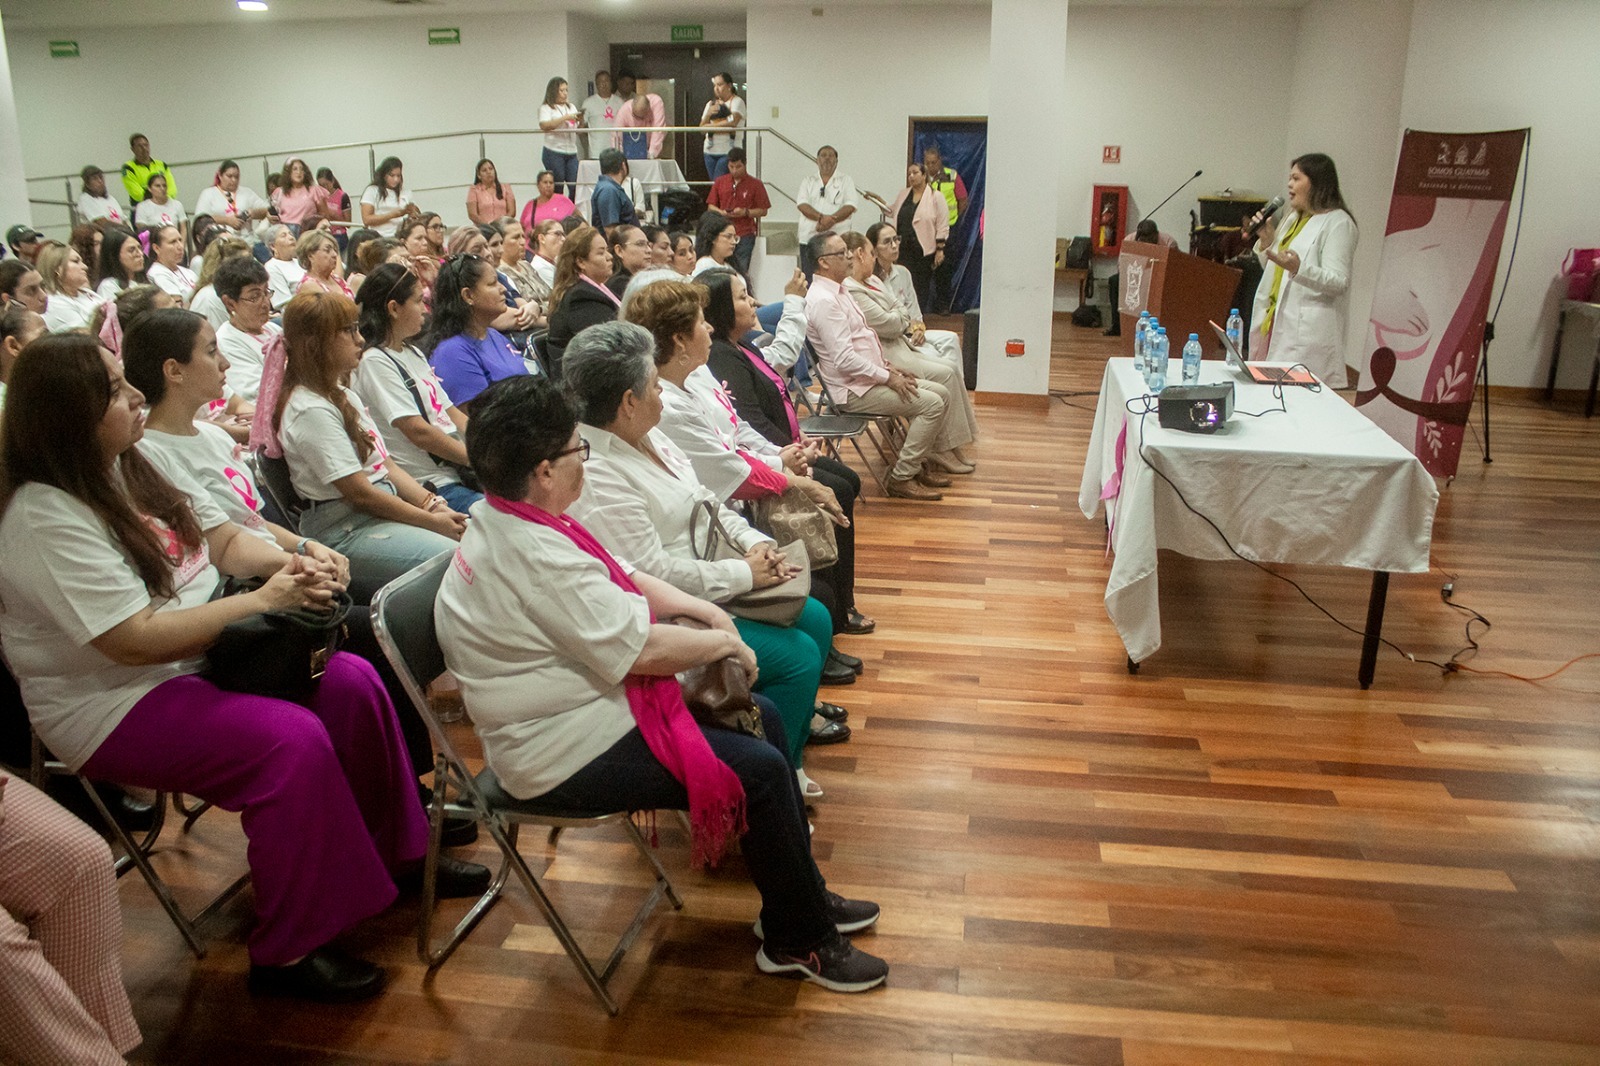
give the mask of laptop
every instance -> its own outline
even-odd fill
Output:
[[[1274,385],[1283,384],[1307,386],[1315,384],[1316,380],[1308,371],[1299,367],[1275,367],[1249,363],[1223,328],[1213,321],[1208,321],[1210,326],[1223,345],[1228,365],[1235,370],[1245,375],[1254,383]]]

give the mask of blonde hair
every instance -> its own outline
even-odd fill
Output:
[[[651,333],[656,348],[655,359],[658,366],[664,365],[674,357],[677,351],[676,338],[691,334],[699,321],[709,296],[708,290],[702,285],[682,281],[660,280],[645,286],[630,296],[625,316],[627,321],[643,327]]]
[[[325,243],[333,246],[337,253],[337,241],[327,232],[320,230],[311,230],[301,235],[297,242],[295,251],[296,259],[301,267],[309,270],[310,265],[309,261],[312,254]]]
[[[211,284],[221,263],[227,259],[251,253],[251,244],[242,238],[231,235],[223,235],[212,240],[202,255],[202,261],[196,284],[196,290]]]
[[[53,241],[42,246],[36,259],[36,267],[41,276],[44,289],[50,294],[60,294],[59,275],[67,263],[69,256],[77,250],[63,243]]]

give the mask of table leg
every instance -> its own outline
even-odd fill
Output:
[[[1544,399],[1547,403],[1552,401],[1557,377],[1557,371],[1563,336],[1566,311],[1562,310],[1558,312],[1558,320],[1546,390]]]
[[[1389,572],[1375,571],[1372,580],[1367,619],[1358,676],[1361,689],[1368,689],[1373,680],[1389,581]]]
[[[1127,658],[1126,663],[1127,672],[1131,675],[1135,675],[1138,673],[1140,664],[1131,659],[1131,656]]]

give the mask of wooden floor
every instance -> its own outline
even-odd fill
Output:
[[[316,1008],[253,1000],[244,990],[248,894],[211,928],[214,950],[196,964],[138,881],[125,880],[127,982],[147,1041],[134,1060],[153,1063],[618,1063],[1125,1064],[1129,1066],[1600,1063],[1600,659],[1582,663],[1547,684],[1441,672],[1384,652],[1372,691],[1354,684],[1358,644],[1280,583],[1246,566],[1161,557],[1165,646],[1132,677],[1101,602],[1108,570],[1102,525],[1077,511],[1077,485],[1108,340],[1060,323],[1049,411],[983,407],[979,471],[935,505],[869,499],[860,510],[860,600],[879,633],[842,642],[868,665],[860,684],[830,693],[851,709],[852,742],[813,752],[809,770],[829,794],[816,811],[815,852],[834,889],[882,901],[879,928],[859,941],[894,967],[886,990],[844,997],[756,973],[755,896],[736,861],[713,876],[689,872],[683,834],[663,826],[663,854],[687,902],[654,918],[616,981],[623,1014],[605,1017],[518,888],[432,982],[413,954],[413,902],[353,932],[347,943],[392,968],[392,990],[359,1008]],[[1462,644],[1462,616],[1441,603],[1440,585],[1494,622],[1475,665],[1537,675],[1600,645],[1600,422],[1517,397],[1494,409],[1494,464],[1480,463],[1470,434],[1460,476],[1441,492],[1431,574],[1395,577],[1385,635],[1420,656],[1447,657]],[[639,899],[640,870],[619,835],[528,844],[579,926],[599,937]],[[213,811],[161,857],[164,870],[196,890],[226,883],[244,864],[236,819]],[[1356,571],[1298,569],[1293,575],[1340,618],[1361,624],[1368,580]]]

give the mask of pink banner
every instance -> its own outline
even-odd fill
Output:
[[[1366,359],[1355,404],[1372,420],[1418,457],[1430,474],[1454,476],[1473,398],[1489,301],[1527,130],[1474,134],[1407,131],[1402,144],[1367,334]]]

